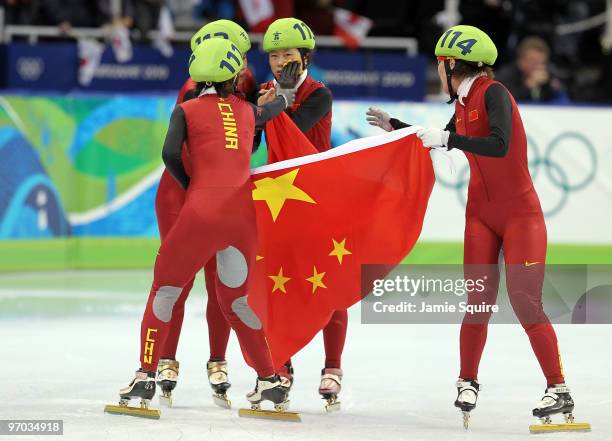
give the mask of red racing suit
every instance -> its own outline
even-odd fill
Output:
[[[206,316],[208,328],[210,355],[209,360],[224,360],[230,333],[230,327],[222,313],[215,294],[216,261],[214,258],[204,264],[204,270],[207,299]],[[173,226],[183,205],[185,197],[185,192],[174,178],[164,169],[160,181],[155,200],[155,207],[160,235],[162,241]],[[184,305],[193,285],[193,279],[185,287],[174,307],[171,326],[168,337],[161,352],[163,358],[175,359],[184,315]],[[248,97],[254,95],[255,82],[251,72],[248,68],[241,77],[237,92]],[[188,93],[192,93],[197,84],[189,77],[180,90],[175,104],[181,104]],[[183,148],[182,155],[183,163],[188,174],[191,174],[190,158],[187,149]]]
[[[512,109],[512,129],[508,151],[504,157],[491,157],[465,152],[470,169],[464,243],[465,279],[487,278],[486,288],[483,293],[471,292],[469,296],[469,304],[494,304],[497,296],[499,280],[498,258],[502,248],[506,267],[506,277],[509,297],[514,310],[529,337],[530,343],[549,384],[559,384],[564,382],[556,335],[542,307],[542,290],[546,255],[547,237],[543,213],[528,168],[526,135],[517,105],[509,93]],[[484,137],[489,135],[489,125],[485,103],[485,93],[492,84],[500,84],[483,76],[476,79],[462,104],[458,101],[455,107],[455,126],[457,135]],[[464,379],[476,379],[480,360],[485,344],[490,312],[465,316],[461,330],[461,368],[460,377]]]
[[[254,111],[248,103],[234,96],[223,99],[213,93],[179,104],[185,115],[187,145],[191,164],[191,175],[183,206],[173,226],[163,239],[155,264],[154,279],[141,326],[141,369],[148,371],[155,371],[169,333],[174,307],[199,269],[216,255],[219,265],[215,281],[216,291],[223,314],[236,333],[242,348],[260,377],[271,376],[274,370],[261,324],[246,302],[246,289],[255,259],[256,237],[255,211],[251,195],[250,160],[254,131]]]

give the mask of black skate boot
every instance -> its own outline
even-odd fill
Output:
[[[288,412],[287,409],[289,402],[288,397],[289,389],[282,384],[279,374],[273,376],[264,378],[258,377],[256,383],[255,389],[248,393],[246,397],[251,404],[251,409],[239,409],[239,415],[245,417],[249,417],[277,419],[300,422],[299,414],[295,412]],[[262,410],[260,405],[264,401],[271,401],[274,405],[274,411]]]
[[[533,416],[540,419],[541,424],[534,424],[528,427],[532,433],[553,432],[567,432],[572,431],[587,432],[591,430],[591,425],[588,423],[576,423],[574,420],[574,402],[569,389],[565,384],[551,384],[546,389],[543,396],[538,405],[532,412]],[[562,413],[565,419],[565,423],[554,424],[550,416]]]
[[[172,391],[176,388],[179,371],[179,361],[172,359],[160,359],[158,365],[156,385],[160,387],[162,393],[159,398],[160,404],[164,404],[171,408],[173,402],[172,397]]]
[[[472,379],[461,379],[460,377],[456,384],[458,394],[454,404],[457,408],[461,410],[463,415],[463,424],[465,429],[469,428],[470,413],[476,406],[478,396],[481,386],[478,382]]]
[[[567,423],[570,419],[573,421],[572,413],[574,408],[574,403],[569,390],[564,383],[560,385],[549,385],[545,391],[545,393],[537,407],[533,409],[532,414],[541,420],[544,425],[551,422],[550,416],[555,414],[562,413],[565,415]]]
[[[231,407],[231,403],[227,396],[226,392],[231,386],[228,380],[227,362],[224,360],[220,361],[207,361],[207,373],[210,385],[213,391],[213,399],[214,403],[221,407],[229,409]]]
[[[569,388],[564,384],[554,384],[548,386],[543,397],[536,408],[533,408],[532,415],[540,419],[541,425],[530,425],[530,431],[534,433],[546,432],[569,431],[590,431],[590,424],[586,423],[575,423],[573,414],[574,402],[570,394]],[[559,424],[552,423],[551,416],[557,414],[564,414],[565,423]]]
[[[156,387],[155,382],[155,372],[147,372],[139,369],[136,373],[135,377],[127,387],[119,390],[120,400],[118,406],[106,405],[105,412],[109,413],[131,415],[157,419],[160,417],[160,410],[149,409],[149,405],[151,400],[155,394]],[[129,400],[140,398],[140,408],[129,406]]]

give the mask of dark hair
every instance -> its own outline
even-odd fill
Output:
[[[303,65],[304,65],[304,68],[308,68],[311,64],[314,53],[314,50],[312,49],[299,48],[298,50],[301,56]]]
[[[452,71],[453,76],[462,77],[469,77],[477,75],[484,72],[488,78],[493,79],[494,77],[494,73],[492,67],[484,64],[479,67],[477,63],[469,62],[462,60],[455,60],[455,65]]]
[[[233,93],[232,87],[233,87],[234,78],[221,82],[213,83],[215,82],[197,82],[195,90],[196,96],[199,96],[202,91],[211,87],[214,87],[217,94],[218,95],[225,98]]]

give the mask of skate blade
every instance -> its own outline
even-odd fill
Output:
[[[544,424],[530,425],[529,429],[531,433],[545,433],[560,432],[583,431],[590,431],[591,427],[590,423],[567,423],[555,424],[551,423],[549,424]]]
[[[121,415],[135,416],[140,417],[154,419],[159,419],[161,415],[160,410],[152,409],[146,409],[138,407],[134,407],[117,405],[106,405],[104,411],[106,413]]]
[[[159,399],[160,406],[172,407],[173,403],[173,400],[172,396],[167,397],[160,394]]]
[[[284,411],[260,410],[241,408],[238,413],[240,417],[268,419],[287,421],[294,422],[302,422],[299,413],[295,412]]]
[[[465,430],[468,430],[469,428],[470,416],[470,412],[468,411],[462,411],[463,422],[463,426]]]
[[[337,401],[332,403],[328,403],[325,405],[325,409],[327,413],[337,412],[341,410],[341,402]]]
[[[231,402],[229,399],[225,398],[215,395],[212,396],[214,404],[222,408],[229,409],[231,409]]]

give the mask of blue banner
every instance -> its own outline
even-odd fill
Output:
[[[181,87],[188,75],[187,64],[190,53],[189,48],[175,48],[173,55],[167,59],[158,50],[148,47],[133,47],[133,57],[126,63],[118,63],[110,46],[106,48],[90,84],[85,86],[78,83],[79,65],[85,61],[80,60],[77,45],[73,43],[46,43],[34,45],[23,43],[12,43],[6,47],[4,69],[7,88],[25,90],[67,92],[72,90],[115,92],[176,91]],[[378,53],[370,51],[317,50],[313,58],[314,64],[309,71],[314,77],[326,83],[336,98],[370,97],[420,101],[424,98],[426,86],[425,69],[425,60],[422,56],[412,57],[396,53]],[[260,83],[271,77],[266,54],[254,48],[248,55],[249,64]]]
[[[329,87],[336,98],[354,98],[358,97],[385,98],[397,100],[422,101],[425,97],[426,87],[426,62],[423,56],[410,57],[404,54],[392,53],[377,53],[369,51],[316,50],[313,57],[313,65],[308,72],[316,79],[322,81]],[[249,64],[256,74],[258,80],[265,81],[271,78],[269,67],[266,54],[254,50],[249,53]]]
[[[171,57],[166,58],[156,49],[145,47],[134,47],[133,56],[128,62],[120,63],[115,60],[113,51],[109,46],[105,49],[97,69],[90,84],[86,86],[78,84],[78,74],[80,62],[77,45],[73,44],[44,44],[32,45],[20,43],[13,43],[7,47],[7,87],[17,89],[67,91],[73,90],[122,92],[159,90],[179,90],[188,75],[187,64],[190,52],[186,49],[175,50]]]

